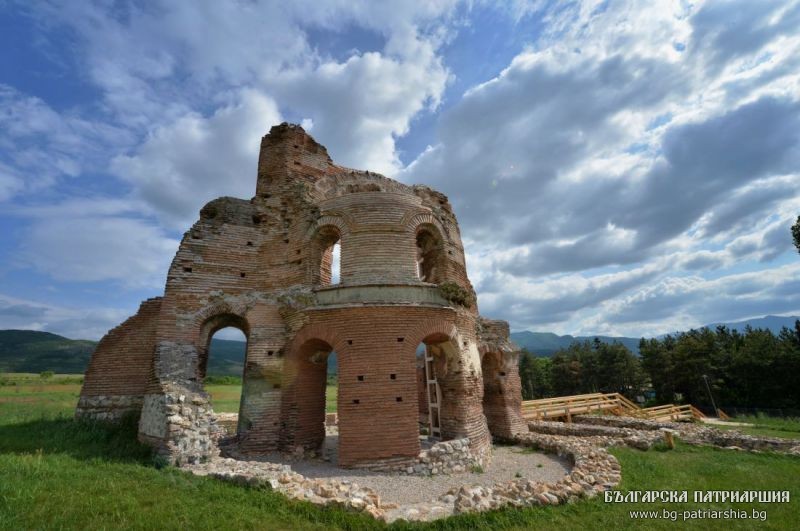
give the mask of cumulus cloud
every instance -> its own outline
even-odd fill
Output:
[[[783,264],[792,249],[787,227],[800,207],[800,33],[800,2],[625,2],[513,2],[497,9],[516,21],[516,32],[538,29],[512,59],[463,94],[446,93],[454,76],[447,62],[448,47],[460,26],[483,23],[449,0],[434,2],[183,2],[87,4],[51,0],[26,9],[42,28],[69,29],[75,37],[67,48],[102,97],[91,120],[76,109],[55,111],[42,100],[0,86],[0,200],[102,169],[121,181],[123,191],[110,200],[69,197],[10,210],[28,223],[22,259],[56,279],[107,281],[123,286],[159,286],[176,244],[173,231],[185,229],[205,202],[219,195],[252,196],[259,137],[280,120],[302,121],[338,162],[437,187],[449,195],[459,216],[482,312],[507,319],[518,329],[535,327],[570,333],[656,333],[764,312],[800,311],[797,299],[779,294],[796,286],[797,270]],[[398,138],[413,133],[425,115],[436,118],[435,142],[404,169],[395,148]],[[326,46],[337,39],[348,46]]]
[[[414,42],[417,53],[405,61],[374,52],[351,57],[343,63],[327,62],[312,70],[295,70],[266,81],[267,85],[280,101],[291,108],[302,109],[303,114],[313,120],[313,132],[318,138],[327,139],[326,146],[336,161],[347,166],[365,168],[388,174],[395,174],[401,166],[395,147],[395,138],[408,132],[411,119],[426,107],[435,107],[448,79],[448,72],[429,43]]]
[[[156,128],[133,154],[116,157],[111,164],[114,172],[134,186],[135,194],[151,206],[168,223],[177,228],[185,228],[197,216],[197,212],[204,203],[219,196],[251,197],[255,192],[256,165],[261,138],[270,124],[280,123],[281,117],[274,100],[254,91],[246,90],[236,96],[237,101],[216,110],[213,115],[206,117],[194,112],[182,116],[173,122]]]
[[[122,7],[54,1],[30,9],[46,26],[64,25],[77,31],[76,52],[102,93],[107,111],[117,121],[141,137],[141,142],[113,160],[112,170],[130,184],[136,196],[147,200],[159,215],[174,226],[186,223],[205,201],[219,194],[251,197],[259,137],[284,116],[313,125],[314,132],[341,163],[392,174],[400,169],[395,139],[408,133],[411,120],[423,111],[436,109],[450,74],[437,51],[448,33],[439,23],[454,11],[454,1],[370,3],[339,0],[325,3],[260,1],[228,4],[220,2],[127,4]],[[339,58],[311,39],[320,31],[345,34],[354,26],[379,35],[379,49],[349,51]]]
[[[544,5],[518,6],[515,12],[522,22],[532,12],[544,15],[543,37],[515,57],[496,77],[471,89],[439,120],[438,141],[399,175],[405,181],[432,183],[450,195],[478,263],[471,267],[484,311],[496,312],[522,328],[620,330],[627,319],[608,305],[645,296],[644,285],[663,282],[659,303],[631,313],[640,329],[667,331],[658,321],[680,324],[675,315],[705,323],[702,312],[682,313],[683,301],[694,301],[690,295],[749,280],[732,274],[731,268],[767,264],[791,250],[788,228],[797,206],[800,160],[800,102],[797,95],[800,40],[794,28],[799,3],[763,3],[756,7],[735,2],[692,6],[663,2],[656,7],[627,2],[581,2],[551,11]],[[756,306],[722,296],[739,317],[749,317]],[[796,302],[782,303],[762,292],[762,306],[800,309]],[[636,270],[642,282],[609,282],[609,273],[625,277]],[[558,296],[544,296],[535,286],[559,286]],[[718,270],[731,284],[706,275]],[[721,311],[723,305],[703,305],[703,311]],[[587,289],[599,285],[620,286],[619,290]],[[674,289],[685,284],[694,289]]]

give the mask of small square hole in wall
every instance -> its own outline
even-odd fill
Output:
[[[268,356],[273,356],[274,352],[275,351],[269,350],[267,353]]]
[[[351,402],[354,404],[359,404],[360,402],[360,400],[359,399],[355,399]]]
[[[464,341],[463,344],[464,347],[468,346],[468,341]]]
[[[245,278],[246,277],[246,273],[245,272],[241,272],[240,275],[241,278]]]
[[[353,341],[351,340],[347,340],[348,345],[352,345],[353,343]]]
[[[502,377],[506,376],[506,373],[505,372],[501,372],[498,374]]]
[[[246,245],[251,247],[253,246],[253,242],[252,241],[248,241],[246,244]]]
[[[404,340],[404,338],[402,337],[398,337],[397,340],[397,342],[401,342],[401,344]]]
[[[358,375],[357,377],[358,381],[364,381],[364,375]]]
[[[402,402],[402,397],[398,396],[397,398],[396,396],[396,402]]]
[[[190,267],[184,267],[183,270],[185,272],[190,273],[192,272],[192,268]]]
[[[391,375],[390,373],[390,378],[391,380],[395,380],[396,378],[396,374],[392,373]]]
[[[300,254],[301,253],[301,249],[297,249],[296,252],[296,254]]]
[[[285,244],[288,244],[290,240],[289,239],[285,239],[283,240]]]
[[[281,384],[279,383],[277,383],[273,385],[273,389],[279,389],[281,388]]]

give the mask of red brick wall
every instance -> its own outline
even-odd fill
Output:
[[[123,323],[110,331],[101,339],[92,357],[84,379],[81,396],[105,396],[116,395],[143,396],[151,369],[154,350],[156,325],[160,310],[161,297],[145,300],[140,306],[138,312]]]
[[[300,440],[314,442],[313,436],[306,440],[306,434],[317,434],[322,427],[323,415],[317,414],[302,417],[300,402],[304,400],[320,411],[323,404],[314,395],[324,398],[324,379],[314,375],[314,369],[301,361],[307,354],[307,340],[314,339],[324,341],[337,351],[338,367],[339,461],[344,467],[400,457],[415,457],[419,451],[418,433],[419,396],[417,383],[416,350],[420,342],[429,337],[453,342],[456,359],[452,360],[447,376],[440,379],[444,400],[442,421],[445,438],[474,437],[477,446],[489,444],[481,403],[482,390],[479,372],[463,370],[455,342],[462,338],[469,338],[469,331],[458,332],[458,313],[448,308],[409,306],[369,306],[351,308],[321,309],[308,312],[310,323],[299,332],[287,350],[287,380],[297,382],[294,388],[287,387],[281,421],[285,431],[284,440],[290,441],[294,430],[294,445]],[[309,372],[308,380],[295,375],[295,360],[299,360],[298,372]],[[439,329],[455,332],[459,336],[450,338],[440,333]],[[306,420],[314,426],[302,425]]]

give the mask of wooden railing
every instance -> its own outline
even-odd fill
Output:
[[[524,401],[522,403],[522,417],[527,420],[541,420],[562,418],[571,423],[573,415],[583,414],[593,412],[606,412],[616,415],[623,415],[655,420],[669,420],[674,421],[704,418],[704,414],[692,405],[678,405],[670,404],[643,409],[619,393],[593,393],[588,394]]]

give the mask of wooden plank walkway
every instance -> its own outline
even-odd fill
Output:
[[[568,423],[572,421],[572,416],[593,412],[605,412],[619,416],[629,416],[660,421],[675,421],[705,418],[704,414],[692,405],[678,405],[670,404],[643,409],[619,393],[592,393],[588,394],[524,401],[522,403],[522,416],[527,420],[565,419]]]

